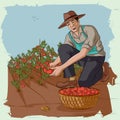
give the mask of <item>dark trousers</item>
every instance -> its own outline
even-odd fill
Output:
[[[105,56],[86,56],[86,57],[82,59],[77,62],[76,63],[83,67],[83,69],[78,81],[79,85],[79,86],[88,87],[92,86],[93,85],[102,78],[103,74],[103,70],[102,66],[104,62],[105,58]],[[59,55],[62,63],[63,64],[69,59],[73,56],[79,52],[78,50],[67,44],[64,44],[60,46],[58,50]],[[70,77],[75,76],[74,64],[71,65],[64,70],[64,77],[66,78]]]

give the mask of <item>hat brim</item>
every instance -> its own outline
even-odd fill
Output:
[[[73,17],[72,17],[65,21],[58,27],[59,29],[65,27],[69,21],[75,18],[78,18],[79,19],[83,17],[84,16],[86,15],[84,14],[79,14],[81,15],[77,15]]]

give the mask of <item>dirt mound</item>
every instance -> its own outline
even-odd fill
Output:
[[[7,101],[8,102],[4,103],[10,107],[10,115],[13,117],[23,117],[33,115],[55,116],[57,117],[64,116],[92,116],[96,114],[97,114],[100,110],[103,116],[104,116],[111,113],[112,111],[110,100],[109,92],[107,87],[108,81],[111,85],[115,84],[115,80],[116,76],[113,72],[111,68],[109,68],[109,75],[108,79],[103,82],[104,81],[100,81],[92,87],[99,89],[101,94],[100,97],[100,98],[96,106],[92,108],[83,110],[75,110],[68,108],[64,107],[61,103],[60,99],[59,98],[59,93],[58,95],[59,88],[56,87],[56,83],[60,81],[66,81],[68,80],[62,77],[63,76],[57,77],[48,77],[42,85],[38,84],[35,80],[29,80],[29,83],[26,82],[25,87],[24,85],[20,92],[11,84],[11,81],[13,81],[13,78],[9,70],[8,71],[8,92]]]

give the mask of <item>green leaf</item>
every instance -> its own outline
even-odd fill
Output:
[[[18,74],[20,74],[22,72],[21,69],[17,69],[15,72]]]
[[[58,46],[58,49],[62,44],[63,43],[59,42],[57,46]]]
[[[28,75],[23,73],[20,75],[20,80],[22,80],[28,78]]]
[[[41,42],[40,46],[41,48],[45,48],[47,44],[45,40]]]
[[[41,86],[43,84],[43,80],[41,79],[39,79],[38,82]]]
[[[20,89],[20,85],[19,81],[15,80],[10,82],[12,83],[11,84],[17,88],[18,89]]]

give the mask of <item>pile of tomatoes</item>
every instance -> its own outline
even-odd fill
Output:
[[[99,94],[99,90],[93,88],[81,87],[77,87],[73,88],[66,88],[59,91],[59,93],[63,95],[74,96],[82,96],[95,95]]]

